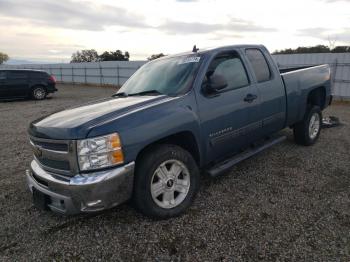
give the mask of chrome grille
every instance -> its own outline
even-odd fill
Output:
[[[35,141],[35,144],[42,147],[42,148],[50,150],[57,151],[68,152],[68,145],[65,143],[52,143],[39,141]]]
[[[76,145],[75,141],[65,140],[57,140],[45,139],[34,137],[30,137],[30,143],[33,149],[34,157],[38,162],[42,168],[49,172],[50,172],[67,176],[72,176],[78,172],[78,166],[76,156]]]
[[[70,165],[68,161],[57,160],[47,159],[49,158],[45,158],[41,157],[43,158],[39,158],[42,165],[50,167],[56,169],[68,171],[70,170]]]

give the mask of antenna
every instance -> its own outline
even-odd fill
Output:
[[[196,52],[200,49],[195,46],[197,45],[195,45],[194,44],[192,52]]]

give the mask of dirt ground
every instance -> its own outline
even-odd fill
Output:
[[[30,261],[35,260],[56,261],[69,260],[166,261],[350,261],[350,105],[332,105],[323,114],[338,116],[345,125],[330,129],[324,129],[318,142],[313,147],[302,147],[294,143],[291,130],[287,129],[283,131],[288,137],[286,141],[239,164],[228,173],[218,178],[203,177],[200,191],[192,207],[181,217],[163,221],[153,221],[137,213],[130,205],[126,204],[105,212],[87,216],[62,217],[51,212],[40,211],[32,206],[31,198],[25,182],[25,171],[32,158],[26,130],[31,121],[44,115],[70,106],[111,95],[116,89],[110,88],[59,85],[57,94],[44,101],[22,101],[0,102],[0,261]]]

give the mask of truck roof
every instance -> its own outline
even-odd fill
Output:
[[[197,52],[190,51],[174,54],[167,56],[163,57],[165,58],[187,55],[199,54],[203,54],[215,51],[223,51],[235,48],[237,49],[240,48],[266,48],[262,45],[245,44],[242,44],[238,45],[232,45],[213,47],[203,48],[199,48]]]

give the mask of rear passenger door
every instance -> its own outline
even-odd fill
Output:
[[[28,72],[20,71],[7,71],[7,78],[6,85],[10,96],[13,97],[23,97],[28,95],[29,93],[29,85]]]
[[[273,61],[270,55],[265,56],[262,50],[257,48],[245,48],[246,57],[251,67],[251,71],[255,77],[255,83],[259,93],[260,101],[260,114],[262,122],[261,136],[265,136],[277,131],[281,130],[284,126],[286,115],[286,103],[284,86],[280,77],[279,76],[275,66],[272,66]]]

